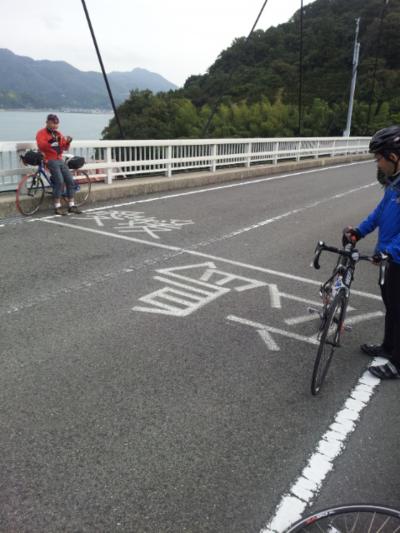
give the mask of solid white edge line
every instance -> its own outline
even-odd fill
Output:
[[[359,420],[362,412],[372,398],[376,388],[381,381],[366,370],[359,380],[343,407],[336,415],[334,420],[317,445],[315,451],[309,459],[301,474],[290,487],[287,493],[282,496],[274,515],[260,533],[282,533],[301,518],[305,510],[315,499],[320,491],[323,481],[333,468],[333,462],[345,451],[345,442],[354,431]],[[371,364],[382,364],[385,360],[381,358],[375,358]]]

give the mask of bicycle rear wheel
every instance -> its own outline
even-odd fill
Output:
[[[89,199],[91,193],[92,181],[86,171],[78,170],[74,174],[74,180],[76,187],[75,200],[75,204],[79,207],[85,204]]]
[[[16,205],[21,214],[28,216],[34,214],[39,208],[43,200],[45,189],[42,179],[39,172],[33,174],[24,176],[19,182],[16,193]]]
[[[340,290],[336,295],[329,307],[326,319],[321,333],[319,345],[314,365],[311,386],[311,391],[313,395],[317,395],[320,390],[325,379],[332,359],[335,348],[339,345],[344,319],[346,307],[346,296],[344,290]]]
[[[370,505],[349,505],[324,510],[306,518],[298,522],[284,533],[343,533],[347,532],[358,533],[391,533],[400,532],[400,511],[395,509],[380,506]]]
[[[86,171],[78,170],[73,172],[74,188],[74,202],[77,207],[83,206],[88,200],[90,196],[92,184],[92,181]],[[68,199],[66,191],[65,184],[62,192],[61,201],[68,205]]]

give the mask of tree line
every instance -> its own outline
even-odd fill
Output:
[[[135,139],[200,138],[212,108],[219,103],[206,137],[275,137],[299,135],[299,11],[286,23],[269,29],[256,31],[248,42],[243,38],[235,39],[231,46],[221,53],[205,75],[190,75],[183,88],[165,93],[153,94],[148,91],[133,91],[118,110],[126,137]],[[400,31],[400,1],[391,2],[387,5],[385,0],[318,0],[304,7],[303,60],[303,71],[301,136],[325,136],[342,135],[346,121],[352,66],[355,18],[361,17],[360,34],[361,52],[351,135],[367,135],[390,123],[400,122]],[[104,137],[108,139],[118,138],[119,132],[113,119],[104,131]]]

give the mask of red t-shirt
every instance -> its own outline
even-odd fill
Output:
[[[59,131],[50,130],[46,127],[37,132],[36,139],[37,144],[39,149],[43,154],[46,160],[46,161],[53,160],[61,160],[63,151],[68,149],[70,144],[66,139]]]

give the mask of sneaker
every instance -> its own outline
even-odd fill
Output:
[[[400,378],[400,369],[390,361],[383,365],[375,365],[368,368],[369,372],[380,379],[396,379]]]
[[[56,215],[64,216],[67,215],[66,211],[60,207],[58,207],[54,209],[55,216]]]
[[[387,358],[390,356],[390,352],[382,345],[364,344],[363,343],[360,347],[361,351],[365,354],[371,357],[383,357]]]
[[[78,214],[82,214],[82,212],[78,207],[74,205],[75,206],[70,206],[68,209],[68,213]]]

